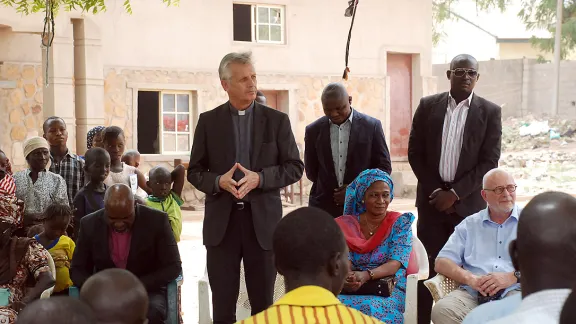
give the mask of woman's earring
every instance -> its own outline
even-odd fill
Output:
[[[363,204],[365,204],[365,201],[363,200],[360,202]]]

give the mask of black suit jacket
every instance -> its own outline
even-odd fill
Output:
[[[182,272],[180,254],[169,223],[167,214],[163,212],[141,205],[137,205],[135,220],[131,229],[132,233],[130,249],[126,270],[130,271],[139,278],[149,292],[160,292]],[[73,257],[70,271],[72,281],[77,287],[81,287],[92,274],[108,268],[116,268],[110,256],[109,241],[109,232],[110,228],[106,221],[105,210],[103,209],[83,217],[80,223],[80,230]]]
[[[501,120],[501,108],[495,104],[475,94],[472,98],[465,125],[462,147],[456,174],[452,186],[460,199],[454,207],[460,216],[465,217],[477,212],[487,206],[481,195],[482,183],[483,176],[490,170],[497,167],[501,152],[502,125]],[[448,92],[442,93],[422,98],[414,116],[409,141],[408,157],[410,165],[418,180],[416,207],[422,207],[428,206],[430,193],[443,186],[439,171],[444,120],[447,109],[449,96]]]
[[[330,137],[330,121],[325,115],[306,127],[305,136],[305,168],[308,179],[313,183],[310,193],[309,205],[323,209],[336,217],[341,216],[343,212],[343,206],[337,207],[333,199],[334,189],[339,188],[333,161]],[[353,115],[347,154],[346,168],[344,176],[344,184],[349,184],[364,170],[375,168],[391,173],[390,154],[385,139],[381,122],[374,118],[354,110]]]
[[[251,191],[244,199],[250,201],[255,232],[259,243],[264,250],[272,249],[272,235],[276,225],[282,216],[282,207],[279,189],[301,180],[303,167],[288,116],[283,113],[255,102],[254,110],[251,162],[251,170],[262,174],[261,186]],[[230,170],[235,162],[235,135],[232,118],[229,109],[229,102],[201,114],[195,132],[188,171],[188,180],[195,187],[206,194],[204,223],[203,224],[203,241],[205,246],[218,246],[224,237],[235,198],[229,193],[217,187],[216,178]]]

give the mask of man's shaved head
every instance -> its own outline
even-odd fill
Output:
[[[325,88],[322,93],[321,100],[323,103],[327,100],[331,99],[336,100],[343,100],[341,99],[349,100],[349,96],[347,91],[345,87],[342,83],[334,82],[333,83],[329,83]]]
[[[101,271],[90,277],[82,287],[79,298],[93,309],[99,323],[131,324],[143,323],[146,321],[149,301],[146,289],[137,277],[127,270],[115,268]]]
[[[124,184],[116,184],[107,189],[104,199],[105,211],[109,224],[112,228],[114,230],[118,232],[124,232],[128,230],[134,222],[135,206],[135,198],[130,187]]]
[[[57,296],[49,298],[37,300],[26,306],[17,316],[16,324],[43,324],[48,323],[71,324],[96,324],[96,318],[91,308],[83,302],[74,298],[66,296]]]
[[[522,272],[522,290],[523,296],[546,289],[556,289],[571,288],[576,282],[576,240],[576,212],[576,199],[569,194],[558,192],[546,192],[536,196],[526,205],[520,216],[518,227],[517,239],[510,244],[510,251],[515,268]]]
[[[471,55],[467,54],[459,54],[453,58],[450,64],[450,69],[453,69],[457,67],[458,63],[465,62],[471,63],[475,68],[477,71],[479,67],[479,64],[475,57]]]

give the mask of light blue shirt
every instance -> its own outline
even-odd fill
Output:
[[[502,224],[498,224],[490,219],[488,208],[481,211],[466,218],[456,227],[454,232],[436,258],[446,258],[454,262],[459,266],[472,273],[480,276],[496,272],[515,272],[509,252],[509,243],[516,238],[518,221],[520,211],[519,207],[515,205],[510,217]],[[520,289],[520,284],[518,283],[506,289],[503,295],[504,297],[510,290]],[[477,292],[468,286],[464,285],[461,287],[465,289],[473,296],[477,297]]]
[[[335,124],[330,121],[330,135],[332,155],[334,165],[339,187],[343,186],[344,174],[345,174],[349,141],[352,121],[354,112],[352,108],[350,115],[346,121],[340,125]]]
[[[517,293],[503,299],[486,303],[475,308],[466,316],[462,324],[482,324],[505,317],[513,313],[520,306],[522,299],[522,293]]]

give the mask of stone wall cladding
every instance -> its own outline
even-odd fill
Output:
[[[227,101],[227,97],[221,86],[217,73],[184,71],[175,71],[144,69],[140,70],[114,67],[105,68],[104,75],[105,115],[106,125],[114,125],[124,128],[128,144],[132,142],[133,131],[132,120],[134,116],[133,97],[132,89],[126,87],[129,82],[138,83],[171,84],[188,84],[202,86],[197,95],[203,107],[198,107],[200,112],[212,109]],[[293,102],[289,102],[289,109],[296,109],[296,120],[292,120],[296,140],[303,159],[305,127],[318,118],[324,115],[320,99],[323,88],[329,83],[341,81],[341,76],[260,74],[257,82],[262,85],[272,84],[281,89],[269,89],[274,90],[293,89]],[[381,120],[384,126],[385,110],[385,78],[375,77],[353,77],[345,83],[353,100],[353,106],[362,112]],[[193,189],[191,185],[186,183],[184,197],[188,204],[199,208],[203,203],[203,194]],[[307,194],[311,183],[304,177],[303,191]],[[149,163],[142,163],[142,171],[147,172],[153,165]],[[166,156],[166,161],[162,163],[173,166],[173,156]],[[299,191],[296,184],[295,192]]]
[[[19,170],[24,168],[26,163],[23,154],[23,142],[28,138],[42,133],[41,131],[43,120],[43,72],[41,63],[14,63],[4,62],[0,67],[0,80],[16,81],[16,88],[10,89],[0,89],[0,147],[11,161],[15,170]]]

